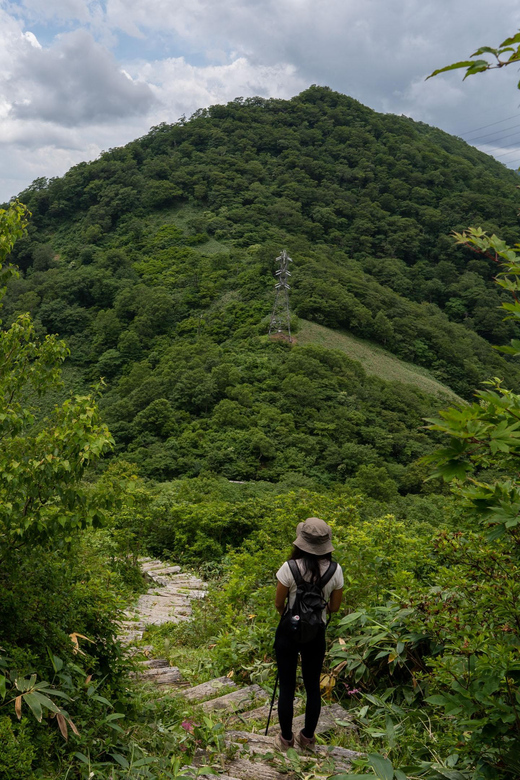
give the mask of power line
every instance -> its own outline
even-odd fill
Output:
[[[482,146],[491,146],[491,148],[500,149],[505,148],[499,144],[501,143],[492,144],[490,143],[483,143],[485,144],[481,144],[475,145],[475,148],[478,148]],[[498,139],[499,142],[506,140],[511,137],[516,136],[518,137],[518,131],[501,138],[503,139]]]
[[[475,141],[478,141],[484,138],[492,137],[492,136],[496,135],[496,131],[486,134],[482,136],[477,136],[476,138],[470,139],[469,138],[468,143],[474,144]],[[520,124],[516,124],[518,125],[513,125],[509,127],[502,128],[502,129],[497,132],[501,132],[520,127]],[[463,139],[466,140],[468,139]]]
[[[493,154],[491,155],[497,158],[508,156],[509,154],[513,154],[518,151],[518,143],[515,148],[513,148],[508,152],[506,152],[502,154],[496,155]],[[520,138],[519,141],[520,143]]]
[[[483,129],[487,129],[488,127],[496,125],[509,120],[510,119],[519,117],[518,116],[518,114],[497,121],[484,126],[473,129],[474,130],[465,131],[461,135],[473,134],[471,133],[476,132],[477,132]]]

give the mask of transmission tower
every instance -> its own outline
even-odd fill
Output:
[[[269,325],[269,335],[279,334],[284,338],[291,342],[289,295],[290,286],[287,279],[292,275],[288,269],[292,261],[285,248],[276,259],[279,264],[279,268],[275,274],[277,278],[275,286],[276,291],[274,304]]]

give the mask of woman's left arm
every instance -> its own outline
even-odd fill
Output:
[[[331,594],[329,601],[327,606],[329,613],[337,612],[339,609],[342,601],[343,589],[334,590]]]
[[[278,581],[277,586],[275,600],[275,607],[280,616],[283,614],[286,600],[289,592],[289,587],[285,586]]]

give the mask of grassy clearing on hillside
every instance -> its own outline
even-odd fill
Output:
[[[463,400],[447,386],[433,378],[427,370],[401,360],[370,342],[355,337],[347,333],[338,331],[301,319],[301,328],[295,336],[299,345],[316,344],[326,348],[340,350],[351,358],[361,363],[367,374],[374,375],[388,381],[397,381],[414,385],[424,392],[458,402]]]
[[[190,221],[203,218],[205,209],[186,204],[180,206],[173,209],[170,213],[170,217],[164,220],[165,211],[161,215],[160,225],[171,222],[179,228],[185,231],[189,232],[191,226]],[[222,252],[229,253],[229,246],[217,240],[211,235],[207,241],[194,247],[202,254],[206,255],[210,255]]]

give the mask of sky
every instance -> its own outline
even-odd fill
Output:
[[[513,168],[520,166],[520,69],[515,65],[462,80],[463,71],[454,71],[426,81],[425,77],[435,69],[467,57],[481,45],[495,46],[520,28],[520,4],[515,0],[25,0],[16,2],[0,0],[0,202],[9,200],[37,178],[59,176],[80,161],[94,159],[104,150],[122,145],[146,133],[154,125],[187,117],[199,108],[247,96],[291,98],[312,84],[327,86],[351,96],[377,111],[406,115],[456,134]]]

